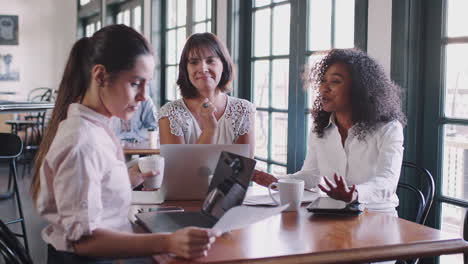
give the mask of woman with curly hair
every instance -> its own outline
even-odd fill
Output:
[[[376,61],[360,50],[354,49],[332,49],[310,72],[310,81],[319,91],[312,110],[313,124],[309,137],[308,151],[302,168],[299,172],[282,177],[289,177],[303,179],[307,188],[318,187],[330,197],[347,202],[359,201],[369,209],[374,210],[394,212],[398,202],[396,191],[400,173],[403,153],[403,126],[407,122],[401,110],[401,88],[388,79],[383,69]],[[267,186],[278,178],[264,172],[256,171],[254,179],[257,183]],[[326,178],[333,176],[333,180]]]

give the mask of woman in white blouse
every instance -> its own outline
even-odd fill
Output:
[[[333,49],[310,72],[310,80],[318,89],[318,96],[314,103],[312,111],[313,127],[310,132],[307,155],[301,170],[285,177],[299,178],[304,180],[307,188],[318,187],[332,198],[348,202],[358,201],[366,205],[367,209],[394,212],[399,200],[395,194],[400,174],[403,152],[403,126],[407,120],[401,110],[401,89],[389,80],[381,66],[373,59],[363,52],[355,49]],[[274,176],[257,170],[253,179],[261,184],[266,185],[277,180]]]
[[[254,120],[255,108],[253,104],[245,100],[228,96],[233,75],[233,64],[228,51],[215,35],[210,33],[198,33],[192,35],[187,41],[184,47],[180,58],[178,83],[182,98],[168,103],[161,108],[159,112],[160,144],[250,144],[250,151],[253,156],[255,134],[254,133]]]
[[[191,227],[179,230],[173,233],[133,234],[128,217],[131,200],[131,185],[119,139],[115,136],[110,125],[112,115],[128,121],[145,99],[147,83],[152,79],[154,68],[154,59],[149,43],[136,31],[124,25],[112,25],[103,28],[89,38],[85,37],[76,42],[71,51],[58,92],[57,99],[50,123],[37,155],[35,172],[31,189],[38,211],[50,224],[42,231],[42,237],[48,245],[48,263],[111,263],[111,258],[147,256],[164,252],[172,253],[185,258],[197,258],[205,255],[215,238],[210,230]]]

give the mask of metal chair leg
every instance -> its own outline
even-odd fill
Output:
[[[14,191],[16,195],[17,203],[20,217],[21,221],[20,221],[22,229],[22,236],[24,240],[24,243],[26,251],[29,255],[29,249],[27,235],[25,221],[23,212],[22,207],[19,191],[17,180],[16,165],[15,159],[11,159],[11,164],[14,176],[13,178],[14,184]]]

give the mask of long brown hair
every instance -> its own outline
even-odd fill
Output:
[[[203,49],[208,49],[221,59],[223,70],[218,87],[221,92],[230,92],[230,84],[233,79],[234,72],[233,71],[233,63],[228,51],[224,44],[213,34],[208,32],[204,33],[195,33],[189,37],[182,51],[179,66],[179,72],[177,82],[180,88],[181,96],[184,98],[195,98],[199,95],[197,90],[190,81],[187,67],[190,54],[191,52],[201,53]]]
[[[42,141],[35,160],[34,176],[32,180],[31,189],[33,199],[36,203],[40,190],[40,180],[39,173],[45,158],[54,139],[60,122],[66,118],[69,105],[76,102],[81,102],[90,84],[91,78],[91,70],[94,65],[100,64],[104,66],[109,76],[109,81],[114,80],[119,73],[133,68],[136,58],[141,55],[152,54],[150,46],[146,39],[133,29],[124,25],[112,25],[103,28],[95,33],[91,38],[85,37],[77,41],[72,48],[59,86],[58,93],[51,119]]]

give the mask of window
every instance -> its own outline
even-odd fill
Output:
[[[163,93],[162,103],[175,100],[181,97],[176,82],[178,74],[178,67],[181,53],[187,38],[193,33],[208,32],[212,32],[212,0],[196,0],[192,1],[184,0],[165,0],[166,8],[166,18],[164,27],[165,37],[165,42],[164,44],[166,52],[163,64],[164,81],[161,86],[166,88]]]
[[[114,20],[116,24],[123,24],[133,28],[140,33],[143,34],[143,29],[142,2],[139,0],[133,0],[135,1],[130,1],[123,3],[125,4],[120,4],[111,8],[111,12]]]
[[[94,0],[79,0],[78,13],[78,17],[80,22],[78,24],[78,37],[91,37],[95,32],[101,28],[101,10],[100,1]]]
[[[94,33],[95,32],[101,28],[101,24],[100,17],[98,16],[96,16],[91,19],[88,19],[86,23],[85,30],[85,36],[87,37],[91,37]]]
[[[323,51],[333,48],[351,48],[355,46],[355,17],[354,12],[356,4],[354,0],[334,0],[330,1],[312,0],[304,1],[256,0],[248,1],[246,14],[251,17],[251,43],[247,43],[251,49],[248,62],[238,68],[248,68],[250,72],[244,75],[247,80],[240,80],[239,83],[250,83],[251,90],[245,92],[246,96],[254,102],[257,107],[256,120],[256,145],[255,156],[258,168],[263,169],[275,174],[283,174],[296,171],[300,168],[305,155],[306,147],[305,141],[310,127],[310,109],[313,99],[313,92],[308,93],[304,91],[301,77],[305,64],[312,63],[323,56]],[[240,4],[242,10],[242,0]]]
[[[428,94],[425,100],[426,107],[424,111],[426,126],[431,130],[425,129],[424,140],[422,150],[425,163],[436,176],[436,185],[442,186],[437,191],[434,207],[435,215],[435,226],[446,232],[462,235],[465,209],[468,205],[468,52],[468,29],[466,25],[468,18],[466,14],[468,7],[468,2],[456,0],[441,0],[437,1],[430,1],[430,9],[438,13],[435,20],[430,22],[425,26],[432,29],[428,32],[427,52],[430,56],[426,68],[425,88]],[[463,255],[455,255],[453,256],[440,256],[440,263],[463,263]]]

